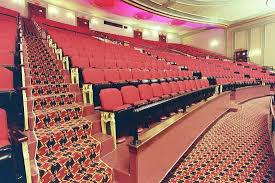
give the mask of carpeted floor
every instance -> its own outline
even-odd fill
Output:
[[[195,147],[186,157],[182,157],[164,179],[161,183],[204,182],[253,182],[257,183],[264,182],[275,182],[275,159],[269,138],[267,122],[267,115],[269,111],[270,100],[268,97],[250,101],[241,105],[240,109],[235,113],[229,113],[217,122],[205,135],[198,143]]]

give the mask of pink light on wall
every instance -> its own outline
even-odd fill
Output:
[[[213,27],[213,25],[198,23],[188,22],[167,17],[158,15],[150,12],[145,11],[141,9],[128,4],[120,0],[79,0],[77,1],[83,2],[88,5],[91,5],[95,7],[105,11],[109,13],[126,17],[133,18],[140,20],[146,20],[159,23],[181,27],[198,28],[209,27]]]

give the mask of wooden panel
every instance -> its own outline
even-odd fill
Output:
[[[250,60],[260,65],[263,65],[262,54],[262,28],[260,27],[256,27],[251,29],[250,38],[250,47],[249,54]]]
[[[236,32],[235,33],[235,44],[234,46],[235,50],[242,49],[248,49],[248,33],[245,29],[244,31]]]
[[[275,66],[275,53],[274,49],[275,37],[275,23],[270,23],[265,26],[265,38],[264,61],[264,65],[267,66]]]

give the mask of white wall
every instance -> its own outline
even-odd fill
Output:
[[[245,49],[249,50],[249,56],[251,61],[256,63],[260,65],[269,66],[275,66],[275,48],[274,44],[275,40],[275,16],[267,16],[269,17],[264,17],[256,20],[231,26],[227,31],[227,53],[226,51],[227,56],[233,56],[235,50],[240,49]]]
[[[27,11],[27,7],[26,9],[27,5],[26,0],[0,0],[0,6],[19,12],[22,16],[27,16],[28,12]]]
[[[166,37],[167,39],[167,43],[176,43],[181,44],[182,40],[180,35],[179,34],[167,33]]]
[[[222,54],[225,54],[225,30],[223,29],[210,29],[212,30],[207,30],[191,35],[186,34],[188,35],[182,37],[182,43],[185,44],[191,45],[195,47],[197,47],[211,51]]]
[[[54,21],[55,21],[72,25],[76,25],[76,17],[75,12],[59,7],[52,5],[48,4],[48,6],[47,13],[48,11],[47,18]]]
[[[159,35],[158,31],[155,30],[143,29],[142,34],[142,38],[146,40],[157,41],[159,41]]]

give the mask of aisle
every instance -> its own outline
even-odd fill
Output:
[[[168,174],[162,182],[178,183],[187,182],[271,182],[275,182],[275,158],[273,154],[268,133],[267,120],[267,115],[269,111],[269,97],[253,100],[242,105],[237,113],[229,113],[220,120],[205,135],[190,153],[187,157],[182,157],[179,161]]]

